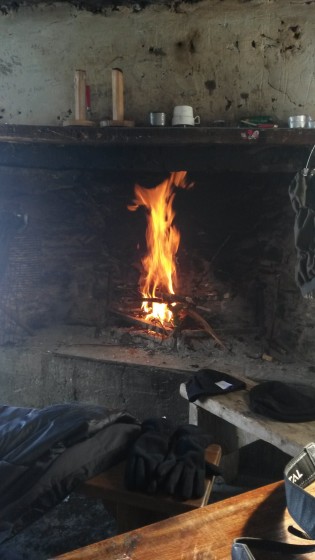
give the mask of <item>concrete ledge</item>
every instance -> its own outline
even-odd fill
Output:
[[[157,358],[139,349],[117,347],[101,345],[76,345],[69,347],[60,347],[52,353],[46,363],[46,374],[43,386],[43,407],[52,402],[78,401],[91,402],[114,408],[124,408],[140,419],[152,416],[166,416],[177,424],[188,422],[188,407],[179,394],[180,384],[188,380],[192,372],[178,369],[174,358],[169,361],[162,357]]]

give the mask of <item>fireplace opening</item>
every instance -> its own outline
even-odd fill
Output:
[[[158,327],[150,328],[141,323],[138,312],[141,301],[138,284],[141,273],[141,261],[146,250],[145,239],[146,226],[144,213],[126,214],[125,228],[130,232],[122,236],[122,247],[118,247],[120,269],[118,273],[119,278],[112,282],[109,311],[116,325],[126,325],[124,340],[137,344],[146,339],[149,346],[186,353],[190,351],[204,353],[209,356],[219,352],[228,354],[241,353],[250,358],[270,360],[281,358],[285,361],[292,352],[292,345],[296,332],[289,320],[290,312],[297,313],[301,304],[294,280],[293,218],[287,193],[287,183],[283,177],[269,178],[252,175],[236,176],[228,173],[210,176],[189,177],[194,183],[194,189],[178,189],[174,198],[174,222],[180,233],[180,242],[176,256],[178,286],[174,297],[167,296],[170,303],[176,303],[183,314],[175,319],[177,328]],[[119,234],[114,232],[114,238],[119,241]]]
[[[213,359],[243,364],[248,359],[253,363],[270,362],[284,364],[293,363],[300,359],[306,364],[311,363],[314,351],[311,344],[314,321],[310,311],[313,302],[304,302],[294,280],[295,254],[293,234],[294,218],[288,194],[288,186],[293,174],[244,173],[197,171],[187,168],[187,181],[195,186],[189,189],[177,188],[173,201],[174,215],[173,223],[180,234],[180,242],[175,256],[177,279],[175,294],[168,294],[167,308],[177,307],[176,325],[149,324],[140,313],[143,296],[138,288],[147,247],[146,240],[147,217],[143,207],[132,213],[128,208],[134,199],[135,185],[142,185],[151,190],[170,177],[170,171],[88,171],[55,173],[32,170],[9,189],[2,188],[2,207],[9,215],[28,215],[27,227],[6,233],[6,251],[2,256],[2,274],[0,286],[0,343],[2,347],[32,340],[32,335],[55,329],[88,329],[93,343],[142,348],[154,353],[172,353],[198,365]]]

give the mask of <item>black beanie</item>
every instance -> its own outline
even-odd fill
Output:
[[[278,382],[280,381],[267,381],[259,384],[254,387],[249,391],[250,407],[252,411],[279,421],[290,422],[303,422],[315,420],[315,388],[301,384]]]
[[[226,373],[211,369],[200,369],[186,384],[186,389],[189,402],[193,402],[202,396],[213,396],[231,392],[246,388],[245,382]]]

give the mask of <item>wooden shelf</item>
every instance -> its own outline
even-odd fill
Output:
[[[249,139],[246,135],[247,128],[227,128],[195,127],[187,128],[167,127],[163,128],[143,127],[124,128],[118,127],[65,127],[22,125],[0,125],[0,169],[5,167],[31,169],[111,171],[137,171],[167,173],[174,170],[185,170],[204,173],[214,172],[279,173],[294,173],[297,169],[305,166],[311,148],[315,143],[315,129],[290,129],[286,128],[268,129],[255,129],[259,131],[258,139]]]
[[[247,139],[243,134],[251,128],[240,128],[191,127],[187,128],[169,127],[160,128],[146,127],[106,127],[102,128],[96,127],[66,127],[23,125],[0,125],[0,142],[17,143],[78,145],[123,145],[133,146],[150,145],[155,146],[176,145],[180,146],[192,144],[202,146],[215,144],[236,145],[295,146],[309,146],[315,144],[315,129],[292,129],[286,128],[264,129],[257,129],[260,136],[256,139]]]

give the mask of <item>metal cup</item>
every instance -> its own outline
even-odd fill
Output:
[[[310,116],[308,115],[297,115],[295,116],[289,116],[288,120],[288,124],[289,128],[308,128],[309,124],[307,123],[312,120]]]
[[[150,112],[149,115],[149,121],[151,126],[165,126],[166,124],[166,113],[162,112]]]

